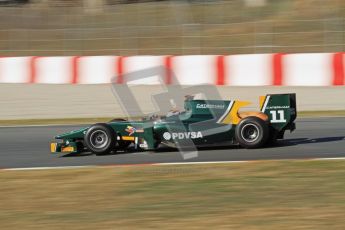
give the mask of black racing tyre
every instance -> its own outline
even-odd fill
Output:
[[[269,136],[269,128],[267,123],[261,119],[257,117],[250,116],[250,117],[245,118],[242,120],[240,122],[237,126],[235,131],[235,135],[236,139],[241,146],[245,148],[259,148],[263,146],[267,143]]]
[[[112,128],[108,125],[103,123],[97,123],[99,124],[92,125],[87,131],[84,137],[84,143],[88,150],[96,154],[97,155],[101,155],[109,153],[116,148],[116,134]]]

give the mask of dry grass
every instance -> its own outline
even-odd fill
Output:
[[[0,229],[149,229],[153,228],[162,229],[303,229],[344,229],[345,193],[345,161],[271,161],[265,162],[218,165],[186,166],[157,166],[73,169],[69,170],[19,171],[0,171]]]

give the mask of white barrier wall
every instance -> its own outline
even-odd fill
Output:
[[[285,66],[283,75],[286,76],[283,81],[283,85],[298,86],[327,86],[332,85],[333,72],[332,67],[332,54],[295,54],[293,55],[287,55],[284,59],[284,66]]]
[[[50,84],[57,84],[72,83],[73,75],[73,57],[37,57],[33,59],[35,66],[33,71],[35,72],[33,77],[35,83]]]
[[[160,70],[164,70],[164,65],[165,56],[134,56],[132,57],[127,57],[123,59],[123,74],[127,74],[132,73],[143,70],[150,70],[147,74],[149,75],[154,74],[151,76],[149,76],[142,79],[134,80],[128,82],[125,78],[122,82],[126,82],[129,84],[135,84],[142,85],[140,84],[146,85],[161,84],[161,81],[165,83],[165,72]],[[156,67],[158,68],[153,68]]]
[[[77,60],[75,60],[75,71],[74,71],[76,83],[85,84],[99,84],[106,83],[110,82],[112,78],[117,76],[117,65],[119,57],[117,56],[92,56],[88,57],[77,57]]]
[[[0,83],[23,83],[30,82],[30,78],[31,74],[30,71],[30,62],[32,58],[30,57],[8,57],[6,58],[0,58]]]
[[[253,86],[272,85],[273,73],[272,58],[273,54],[254,54],[252,55],[239,55],[227,56],[225,64],[226,68],[225,83],[226,85],[237,86]]]
[[[208,55],[198,55],[196,56],[177,56],[172,59],[172,69],[180,85],[185,85],[208,84],[216,84],[216,56]]]
[[[28,83],[51,84],[99,84],[110,83],[112,78],[117,77],[115,82],[121,84],[127,82],[131,84],[150,85],[159,84],[163,82],[167,84],[176,84],[173,78],[172,71],[180,84],[186,85],[210,84],[236,86],[263,86],[267,85],[300,86],[322,86],[345,85],[344,62],[343,53],[312,53],[308,54],[256,54],[223,56],[211,55],[173,56],[136,56],[128,57],[112,56],[68,57],[0,57],[0,83]],[[140,75],[138,71],[150,69],[154,71],[160,70],[151,68],[160,66],[161,73],[153,73],[153,76],[129,82],[125,79],[127,74],[135,72]],[[152,73],[147,71],[141,75],[145,75]]]

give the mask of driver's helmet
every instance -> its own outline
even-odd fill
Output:
[[[195,96],[193,95],[185,95],[185,101],[193,100]]]

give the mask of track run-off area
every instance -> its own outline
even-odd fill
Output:
[[[77,155],[65,154],[51,154],[49,146],[55,135],[81,127],[86,125],[64,125],[44,126],[0,127],[0,169],[23,168],[81,166],[96,166],[142,164],[171,163],[185,163],[194,162],[198,163],[209,162],[249,161],[264,160],[299,159],[324,158],[345,158],[345,117],[325,117],[323,118],[303,118],[297,119],[296,125],[296,129],[293,133],[286,132],[285,139],[280,141],[274,146],[258,149],[244,149],[237,146],[231,146],[211,148],[202,148],[198,150],[198,157],[186,160],[184,160],[181,154],[177,150],[164,148],[154,152],[150,151],[136,152],[131,151],[101,156],[97,156],[90,153],[85,153]]]

